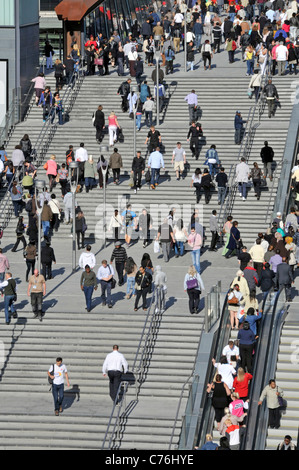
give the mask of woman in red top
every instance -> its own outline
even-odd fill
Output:
[[[239,367],[238,369],[238,373],[234,380],[233,385],[234,392],[238,393],[240,398],[244,401],[248,399],[248,389],[250,381],[253,377],[250,373],[245,372],[243,368]]]

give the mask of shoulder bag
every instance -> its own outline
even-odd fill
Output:
[[[109,282],[111,283],[111,289],[114,289],[116,286],[116,281],[114,277],[113,276]],[[111,269],[109,265],[108,266],[110,273],[111,275]]]

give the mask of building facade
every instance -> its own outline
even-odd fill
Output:
[[[31,78],[36,75],[37,68],[39,65],[39,0],[0,0],[0,127],[2,127],[5,114],[13,100],[21,102],[28,88]]]

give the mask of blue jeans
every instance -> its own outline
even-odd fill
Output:
[[[16,310],[14,306],[13,301],[14,296],[6,295],[4,297],[4,302],[5,320],[7,322],[9,322],[10,318],[9,311],[10,308],[12,314],[13,314],[17,311]]]
[[[44,235],[44,236],[48,236],[50,228],[50,221],[42,221],[42,227]]]
[[[88,310],[91,310],[92,296],[94,288],[94,286],[83,286],[83,290],[85,295],[86,302],[86,306]]]
[[[158,169],[152,168],[151,171],[151,185],[159,184],[158,183],[158,182],[160,174],[160,169]]]
[[[226,187],[219,187],[218,185],[218,202],[222,204],[223,204],[223,203],[225,199],[226,191]]]
[[[217,173],[217,164],[212,163],[208,163],[209,168],[209,172],[212,177],[216,175]]]
[[[252,75],[254,72],[254,60],[247,60],[247,74]]]
[[[187,66],[191,65],[190,66],[192,72],[194,69],[194,61],[187,61]]]
[[[238,183],[239,190],[240,196],[242,193],[242,197],[245,198],[247,197],[247,183]]]
[[[194,250],[191,252],[192,262],[197,272],[200,274],[200,254],[201,250],[199,249],[195,250]]]
[[[184,252],[184,242],[182,241],[176,241],[175,245],[174,246],[175,251],[175,255],[178,255],[183,256]]]
[[[126,294],[129,295],[131,290],[132,290],[132,295],[135,295],[135,279],[134,275],[133,277],[128,277],[127,275],[127,287]]]
[[[199,34],[195,35],[195,45],[196,49],[199,49],[200,45],[201,47],[202,34]]]
[[[141,125],[141,122],[142,114],[136,114],[136,125],[137,129],[140,129]]]
[[[85,177],[85,187],[88,188],[96,185],[96,183],[95,178],[89,177]]]
[[[103,303],[106,303],[111,304],[111,282],[107,282],[102,280],[100,281],[102,293],[101,298]],[[106,291],[107,293],[107,299],[106,296]]]
[[[60,385],[53,384],[52,387],[52,391],[54,402],[54,407],[55,411],[59,411],[59,409],[62,405],[63,400],[64,396],[64,384],[60,384]]]

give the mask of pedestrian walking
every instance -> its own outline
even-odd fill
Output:
[[[122,212],[121,217],[122,217],[122,221],[125,233],[125,237],[126,247],[128,248],[131,246],[131,242],[133,231],[137,229],[137,215],[133,210],[132,212],[132,207],[130,203],[126,205],[126,209]]]
[[[109,166],[112,170],[113,176],[113,180],[114,184],[119,184],[120,182],[120,173],[121,169],[123,166],[122,157],[120,153],[118,152],[118,148],[114,147],[114,152],[110,155],[109,162]]]
[[[99,268],[97,274],[97,279],[99,280],[101,287],[101,296],[102,304],[104,307],[107,303],[108,304],[108,308],[113,308],[111,293],[112,288],[114,279],[114,270],[111,264],[109,265],[107,261],[108,260],[102,260],[102,264]]]
[[[56,260],[54,250],[51,246],[51,243],[48,241],[46,241],[45,245],[42,247],[41,252],[42,273],[46,281],[47,280],[53,279],[52,270],[52,263],[56,264]]]
[[[23,216],[19,216],[19,217],[16,229],[16,236],[17,238],[15,244],[12,249],[11,251],[14,252],[16,252],[19,244],[21,241],[23,244],[23,250],[25,250],[27,245],[24,234],[25,232],[26,224],[24,224],[24,220]]]
[[[226,195],[227,189],[228,177],[223,167],[220,167],[220,171],[217,174],[215,178],[215,182],[217,183],[218,195],[218,205],[222,205],[224,203]]]
[[[197,120],[197,116],[198,110],[197,111],[198,103],[198,97],[194,89],[183,99],[187,102],[188,106],[189,114],[189,124],[192,125],[192,122]]]
[[[148,162],[148,167],[151,171],[151,190],[155,190],[159,183],[160,171],[162,167],[163,171],[165,168],[164,160],[159,147],[158,147],[150,154]]]
[[[186,154],[185,150],[182,146],[181,142],[177,142],[177,144],[173,151],[171,164],[174,165],[174,169],[176,173],[177,181],[179,181],[181,177],[184,179],[184,172],[186,161]]]
[[[0,282],[3,282],[5,277],[5,272],[10,269],[10,264],[8,259],[6,255],[3,254],[3,251],[1,247],[0,249]]]
[[[188,237],[188,243],[189,249],[192,249],[191,253],[192,263],[195,267],[197,272],[201,275],[200,264],[200,258],[203,239],[199,232],[197,233],[194,225],[192,225],[191,228],[190,233]]]
[[[210,215],[210,220],[209,222],[211,234],[212,234],[211,243],[209,250],[210,251],[217,251],[216,247],[219,237],[219,229],[217,217],[217,211],[215,210],[213,210],[211,216]]]
[[[127,373],[128,369],[128,364],[123,354],[119,352],[119,348],[118,344],[113,346],[113,351],[107,355],[103,364],[102,371],[104,377],[108,376],[109,380],[109,384],[110,396],[113,402],[117,405],[116,399],[118,395],[119,387],[121,382],[121,378],[123,373]]]
[[[135,277],[135,283],[136,295],[134,307],[134,311],[138,311],[138,304],[141,297],[142,297],[142,307],[145,312],[147,310],[147,306],[146,299],[148,293],[150,292],[152,283],[152,275],[147,272],[143,266],[140,266],[140,267]]]
[[[172,227],[171,226],[168,222],[168,221],[167,217],[160,226],[159,226],[157,234],[156,241],[160,242],[161,243],[164,260],[166,263],[168,262],[170,257],[171,243],[175,244],[175,240]]]
[[[249,180],[250,170],[249,166],[246,162],[245,158],[243,156],[240,163],[236,166],[236,181],[238,184],[240,198],[241,196],[245,202],[246,201],[247,195],[247,185]]]
[[[34,316],[33,318],[38,318],[42,322],[42,313],[43,315],[42,308],[43,298],[46,294],[46,282],[43,275],[39,273],[38,269],[35,269],[33,275],[29,278],[29,282],[27,291],[27,295],[31,297],[31,303]]]
[[[135,195],[139,189],[140,190],[141,186],[142,176],[144,174],[145,168],[145,159],[141,156],[141,152],[139,151],[138,151],[133,159],[131,172],[133,175],[133,179],[134,183],[133,188]]]
[[[185,275],[184,282],[184,291],[187,292],[189,299],[189,310],[190,314],[199,314],[199,309],[200,295],[204,289],[204,285],[202,279],[200,275],[197,271],[194,265],[191,265],[188,270],[187,274]]]
[[[59,416],[59,413],[63,412],[64,387],[65,378],[69,388],[70,386],[69,378],[67,368],[63,362],[62,358],[58,357],[56,360],[56,363],[51,366],[48,371],[48,375],[52,382],[52,393],[54,401],[54,410],[55,416]]]
[[[92,271],[89,265],[86,265],[84,270],[81,275],[80,283],[81,289],[84,293],[86,301],[86,308],[87,312],[90,312],[92,308],[92,298],[93,292],[97,290],[97,282],[95,273]]]
[[[118,285],[121,286],[124,284],[124,269],[125,263],[127,259],[127,254],[126,249],[122,246],[120,241],[116,241],[114,245],[115,247],[112,252],[110,260],[110,264],[111,266],[114,260],[115,262],[115,268],[118,275]]]
[[[11,315],[15,320],[17,317],[17,312],[14,304],[17,298],[17,294],[16,292],[17,288],[15,279],[13,279],[12,275],[9,271],[5,274],[5,278],[0,284],[0,289],[2,298],[4,295],[4,307],[5,319],[6,325],[9,325],[11,321]]]
[[[244,124],[248,121],[243,120],[242,116],[240,111],[237,111],[235,117],[234,121],[235,135],[235,143],[236,145],[240,145],[243,139],[244,131]]]
[[[280,429],[280,421],[281,417],[280,408],[281,406],[280,401],[284,394],[283,390],[276,383],[275,379],[271,379],[268,384],[263,390],[260,396],[258,403],[259,407],[266,398],[266,401],[269,414],[269,418],[268,425],[271,429]]]

